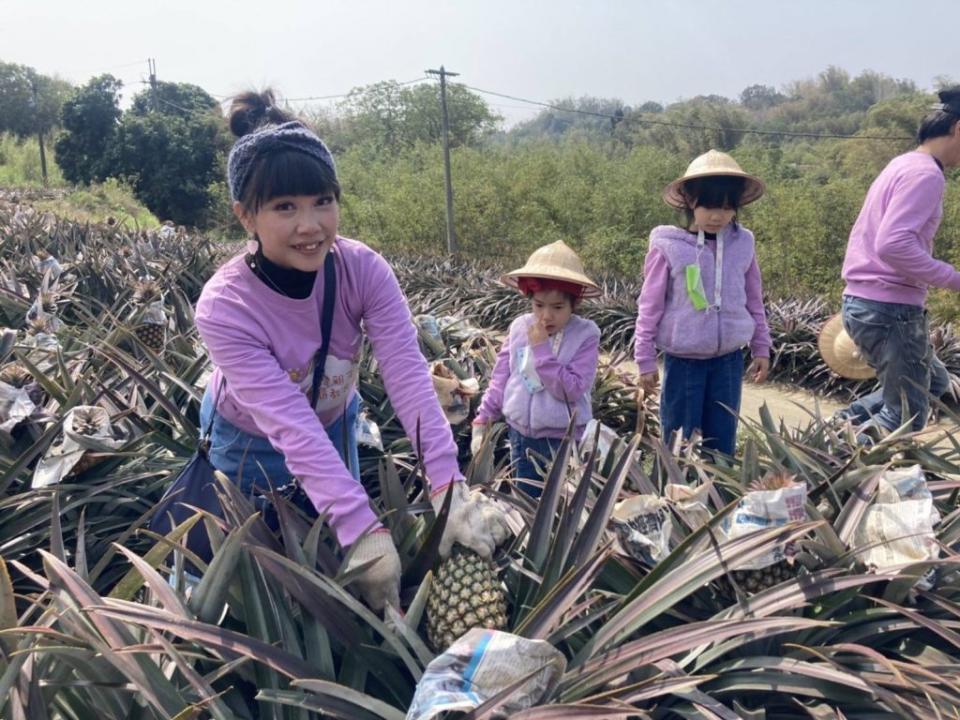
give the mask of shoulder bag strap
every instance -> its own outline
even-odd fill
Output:
[[[336,272],[333,248],[331,247],[327,254],[324,264],[324,294],[322,307],[321,324],[322,341],[321,346],[315,355],[311,397],[311,408],[316,406],[320,386],[324,373],[325,365],[329,347],[336,292]]]

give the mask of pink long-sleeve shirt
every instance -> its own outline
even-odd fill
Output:
[[[268,438],[320,513],[325,513],[342,546],[350,545],[368,528],[378,523],[362,485],[353,478],[322,427],[336,419],[355,392],[349,373],[331,376],[330,368],[358,362],[364,332],[369,338],[393,406],[407,434],[415,444],[419,423],[420,453],[434,492],[461,478],[451,428],[440,407],[417,338],[408,305],[391,268],[380,255],[360,242],[338,237],[332,251],[336,260],[337,288],[326,374],[330,379],[323,390],[337,401],[324,417],[318,417],[305,393],[312,370],[313,357],[322,341],[320,326],[324,279],[319,271],[311,296],[297,300],[273,291],[238,256],[224,265],[205,285],[196,309],[196,323],[215,368],[209,383],[218,388],[221,377],[227,379],[216,411],[243,431]]]
[[[941,167],[931,155],[917,150],[894,158],[873,182],[849,238],[842,273],[846,283],[845,294],[881,302],[925,306],[928,286],[960,291],[960,273],[951,264],[933,258],[933,239],[941,221],[945,178]]]
[[[657,370],[657,351],[656,340],[660,321],[666,308],[668,289],[671,280],[669,263],[664,253],[655,247],[651,247],[645,257],[643,290],[638,301],[638,316],[635,332],[635,358],[640,373],[650,373]],[[763,303],[763,294],[761,276],[755,255],[745,276],[746,308],[755,321],[755,329],[750,344],[751,356],[756,357],[769,357],[771,344],[770,334]],[[716,238],[705,241],[712,252],[716,252]]]

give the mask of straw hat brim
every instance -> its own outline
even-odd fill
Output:
[[[582,298],[597,298],[603,293],[598,286],[584,274],[560,268],[543,269],[536,266],[525,266],[501,276],[500,281],[504,284],[519,290],[518,283],[519,278],[526,277],[550,280],[556,280],[578,284],[584,288]]]
[[[722,176],[741,177],[745,179],[745,189],[740,201],[740,207],[749,204],[760,198],[765,193],[765,185],[760,179],[747,173],[730,170],[704,170],[704,171],[687,174],[671,182],[664,190],[662,196],[664,201],[670,206],[681,210],[687,208],[687,200],[681,189],[684,183],[690,180],[707,177],[718,177]]]
[[[851,337],[846,332],[843,327],[841,314],[836,314],[825,323],[818,337],[818,347],[822,357],[830,369],[842,377],[857,380],[863,380],[872,378],[876,376],[876,372],[865,360]]]

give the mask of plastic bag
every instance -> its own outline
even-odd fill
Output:
[[[707,523],[713,515],[707,503],[707,499],[712,485],[712,481],[707,481],[696,487],[672,483],[666,485],[664,489],[664,496],[669,502],[673,503],[674,509],[692,531],[696,530]]]
[[[621,439],[616,431],[593,418],[586,423],[579,449],[581,457],[587,458],[594,449],[594,439],[597,433],[597,427],[599,426],[599,436],[596,441],[597,457],[597,467],[603,468],[611,448]]]
[[[666,509],[666,501],[654,495],[640,495],[618,502],[615,506],[611,517],[618,542],[625,553],[636,559],[649,565],[654,565],[669,553],[669,541],[672,530],[672,520]]]
[[[854,548],[864,548],[857,551],[857,557],[869,567],[881,570],[910,563],[936,559],[941,552],[933,529],[940,519],[920,464],[900,470],[887,470],[880,479],[877,498],[865,513],[854,534],[852,542]],[[920,581],[921,586],[929,587],[929,581]]]
[[[725,520],[722,526],[722,531],[726,538],[730,540],[762,529],[783,526],[789,522],[805,520],[806,485],[801,482],[774,490],[763,490],[751,491],[744,495],[735,509]],[[774,549],[746,563],[737,566],[741,569],[762,569],[776,564],[794,555],[794,549],[786,544]]]
[[[374,448],[382,452],[384,450],[381,433],[378,424],[370,419],[365,410],[357,414],[356,423],[356,437],[358,445],[363,445]]]
[[[10,433],[19,423],[29,418],[37,408],[30,395],[30,387],[17,388],[4,382],[0,382],[0,430]]]
[[[50,447],[44,457],[38,463],[33,474],[32,487],[39,488],[60,483],[64,477],[70,474],[87,451],[100,452],[114,452],[126,442],[126,438],[117,438],[106,409],[95,406],[76,406],[68,411],[63,421],[63,436],[61,442]]]
[[[495,711],[492,717],[504,718],[540,703],[556,688],[566,667],[566,660],[561,652],[544,640],[531,640],[500,631],[474,628],[453,643],[448,650],[430,662],[418,684],[405,720],[429,720],[451,711],[467,712],[481,705],[499,692],[528,676],[526,682]]]

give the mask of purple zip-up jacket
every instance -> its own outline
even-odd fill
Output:
[[[701,359],[716,357],[750,345],[752,357],[769,357],[771,341],[762,298],[762,286],[752,233],[740,225],[723,228],[724,251],[721,310],[696,311],[686,292],[685,266],[697,263],[697,235],[676,226],[658,226],[651,231],[650,246],[645,264],[644,281],[638,301],[638,316],[635,335],[635,359],[642,374],[656,371],[656,348],[676,356]],[[707,300],[713,305],[715,298],[714,287],[716,242],[708,240],[701,252],[699,263]]]
[[[556,356],[554,356],[549,339],[532,347],[535,368],[544,388],[532,394],[525,387],[519,374],[518,351],[528,345],[527,331],[535,316],[529,313],[514,320],[498,356],[491,378],[474,423],[487,423],[497,420],[502,414],[508,425],[527,437],[540,438],[563,438],[570,418],[568,405],[577,412],[576,432],[578,439],[592,416],[591,392],[599,361],[599,327],[592,321],[573,314],[568,321]]]
[[[205,285],[196,308],[196,323],[215,368],[209,383],[218,388],[222,376],[227,381],[216,411],[244,432],[266,437],[283,458],[318,511],[325,514],[341,545],[348,546],[378,521],[363,487],[349,472],[323,428],[343,412],[334,408],[328,417],[318,417],[303,389],[309,382],[314,355],[322,340],[320,321],[325,273],[318,272],[312,294],[303,300],[280,295],[256,277],[240,256],[224,264]],[[461,477],[451,429],[439,405],[405,297],[390,266],[383,257],[359,241],[338,237],[331,251],[336,261],[337,285],[327,368],[330,373],[332,358],[357,362],[364,333],[368,336],[392,404],[406,432],[415,445],[419,423],[420,450],[433,493]],[[344,408],[356,391],[350,378],[335,375],[326,390],[337,395],[337,407]]]
[[[951,264],[932,258],[933,239],[941,221],[945,179],[941,168],[931,155],[917,150],[895,157],[873,182],[849,238],[842,273],[846,283],[845,294],[881,302],[925,306],[928,285],[960,291],[960,273]]]

